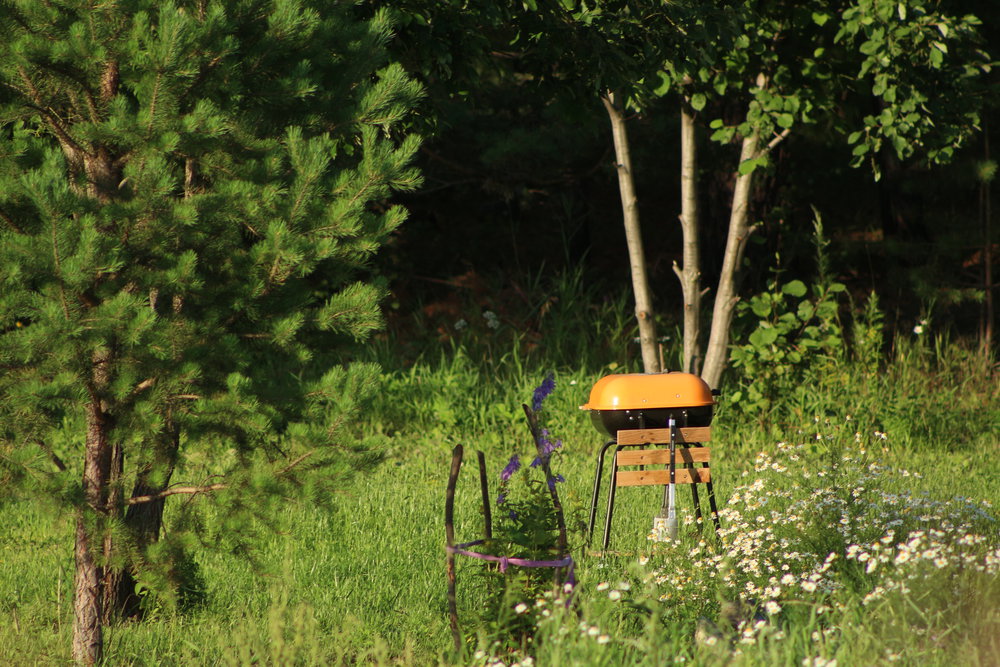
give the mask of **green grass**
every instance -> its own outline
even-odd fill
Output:
[[[806,402],[801,393],[762,424],[722,398],[714,434],[716,492],[722,505],[742,486],[760,478],[780,493],[751,511],[762,515],[777,535],[806,555],[790,565],[797,578],[814,571],[830,551],[838,552],[838,565],[821,577],[837,590],[818,595],[799,589],[776,597],[782,609],[749,636],[729,627],[730,618],[751,617],[746,597],[761,605],[767,596],[739,593],[748,581],[765,588],[767,576],[748,573],[726,550],[751,529],[727,513],[722,547],[686,526],[681,544],[669,549],[646,540],[662,491],[651,488],[620,490],[613,535],[614,554],[602,559],[589,555],[580,523],[589,505],[595,455],[603,440],[578,407],[611,362],[597,353],[575,366],[572,347],[562,343],[551,360],[511,332],[498,332],[496,339],[459,342],[408,365],[390,356],[387,342],[379,353],[388,370],[381,393],[367,413],[367,429],[386,437],[388,460],[343,489],[333,511],[290,506],[277,517],[276,530],[257,539],[254,562],[227,552],[225,543],[195,554],[208,593],[202,604],[183,610],[154,606],[148,621],[111,626],[105,635],[108,665],[271,664],[491,664],[494,658],[510,665],[531,655],[537,664],[760,664],[879,664],[897,658],[904,664],[1000,664],[1000,593],[996,573],[982,575],[972,566],[1000,545],[995,519],[954,516],[941,541],[953,541],[974,527],[986,540],[962,552],[971,560],[908,570],[885,566],[870,573],[846,556],[847,543],[817,507],[808,506],[801,526],[788,517],[793,502],[804,502],[829,480],[816,474],[844,455],[841,491],[849,496],[869,463],[879,460],[892,469],[864,482],[863,501],[847,501],[860,522],[852,537],[877,541],[896,518],[899,537],[928,523],[878,499],[889,493],[946,501],[962,495],[993,516],[999,499],[1000,402],[995,373],[956,344],[930,349],[904,348],[875,372],[845,360]],[[499,577],[476,560],[458,558],[460,616],[468,650],[461,657],[452,654],[445,593],[443,511],[450,452],[455,443],[484,451],[494,480],[513,450],[526,457],[532,446],[520,407],[550,368],[556,371],[558,388],[544,406],[545,424],[564,444],[552,464],[568,480],[559,486],[569,520],[580,585],[571,611],[543,597],[532,644],[504,643],[503,623],[483,615]],[[6,665],[70,663],[72,573],[71,522],[24,500],[0,507],[0,653]],[[456,502],[458,540],[481,537],[477,476],[468,452]],[[802,446],[801,457],[784,471],[760,470],[759,452],[783,461],[779,441]],[[900,579],[908,585],[863,603],[870,591]],[[710,574],[705,564],[720,554],[729,565]],[[678,496],[684,515],[690,515],[690,496],[684,488]],[[515,618],[513,597],[502,610],[508,620]]]

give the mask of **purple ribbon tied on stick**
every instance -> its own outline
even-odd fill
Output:
[[[570,593],[565,605],[569,607],[576,584],[575,573],[575,562],[571,556],[556,560],[536,560],[503,556],[496,556],[468,550],[467,547],[483,544],[486,540],[477,540],[453,546],[446,545],[446,552],[462,555],[486,561],[498,563],[500,573],[505,573],[510,565],[522,567],[568,567],[567,583]]]

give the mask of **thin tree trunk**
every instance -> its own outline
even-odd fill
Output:
[[[105,530],[103,538],[103,564],[101,571],[102,623],[107,624],[112,621],[116,611],[115,600],[115,593],[122,584],[125,572],[120,566],[112,564],[116,546],[111,530]],[[107,495],[105,502],[105,515],[113,522],[122,519],[122,477],[124,462],[124,453],[119,441],[111,443],[110,464],[106,483]]]
[[[102,660],[103,640],[101,616],[100,583],[99,569],[91,551],[92,537],[89,533],[84,509],[77,509],[75,544],[75,576],[74,617],[72,647],[73,658],[79,664],[92,665]]]
[[[681,106],[681,212],[680,219],[682,232],[683,264],[680,268],[675,262],[673,268],[681,283],[684,304],[683,319],[684,324],[683,343],[683,371],[698,374],[701,361],[700,336],[701,286],[699,236],[699,217],[697,187],[697,150],[693,112],[685,98]]]
[[[82,483],[85,506],[78,508],[75,543],[75,584],[72,652],[75,661],[86,665],[95,664],[101,660],[103,652],[102,603],[102,569],[95,560],[95,552],[103,545],[100,533],[106,530],[104,519],[107,511],[108,484],[112,466],[113,450],[109,437],[110,423],[102,397],[108,381],[109,352],[101,351],[93,356],[93,376],[89,387],[90,399],[86,408],[87,431]]]
[[[616,104],[615,93],[608,91],[601,97],[611,123],[616,156],[616,164],[630,264],[634,296],[636,305],[635,310],[638,323],[644,371],[648,373],[658,372],[660,367],[647,272],[642,244],[637,199],[635,191],[626,125],[622,109]]]
[[[752,172],[737,175],[734,189],[726,248],[714,304],[711,331],[701,376],[710,387],[718,387],[727,362],[730,327],[735,306],[738,300],[736,293],[736,280],[750,230],[748,223],[748,208],[750,191],[752,183]],[[743,138],[740,160],[740,164],[758,156],[758,136],[752,132]]]

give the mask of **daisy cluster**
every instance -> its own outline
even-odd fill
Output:
[[[652,562],[663,563],[649,570],[648,581],[657,586],[659,600],[695,615],[718,599],[733,600],[749,610],[734,626],[740,642],[753,644],[763,632],[776,640],[784,637],[776,620],[787,607],[807,608],[817,618],[860,601],[867,605],[894,592],[906,595],[914,581],[972,572],[996,576],[1000,571],[997,522],[988,503],[962,498],[940,500],[899,488],[920,475],[867,460],[867,449],[885,439],[885,433],[877,432],[844,449],[779,443],[773,452],[760,452],[719,513],[723,527],[715,541],[706,530],[698,543],[655,544]],[[815,633],[819,642],[838,632],[832,626]],[[681,518],[690,527],[694,519],[688,510]]]
[[[546,590],[532,602],[520,601],[509,608],[509,613],[515,616],[531,617],[535,628],[533,636],[527,638],[524,647],[515,647],[498,640],[491,645],[489,651],[481,649],[474,653],[471,664],[477,667],[533,667],[536,658],[531,654],[536,644],[534,635],[543,634],[548,642],[559,644],[566,642],[592,642],[600,646],[611,642],[611,636],[596,625],[580,619],[568,602],[574,591],[574,587],[566,583],[560,591]],[[627,590],[628,584],[622,583],[626,588],[611,589],[620,593],[616,599],[621,599],[621,590]],[[608,590],[605,583],[601,590]]]

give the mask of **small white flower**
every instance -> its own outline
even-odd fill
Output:
[[[597,585],[596,590],[599,591],[603,591],[609,588],[610,584],[607,582],[601,582]]]
[[[622,595],[621,591],[617,590],[611,590],[608,594],[608,598],[611,600],[616,601],[621,599]]]
[[[514,608],[514,611],[518,614],[523,614],[528,610],[528,606],[522,602],[517,604]]]
[[[460,331],[469,326],[465,319],[460,319],[454,323],[454,327],[456,331]]]
[[[605,644],[609,642],[610,642],[610,636],[606,634],[605,634],[598,636],[596,641],[600,644]]]

